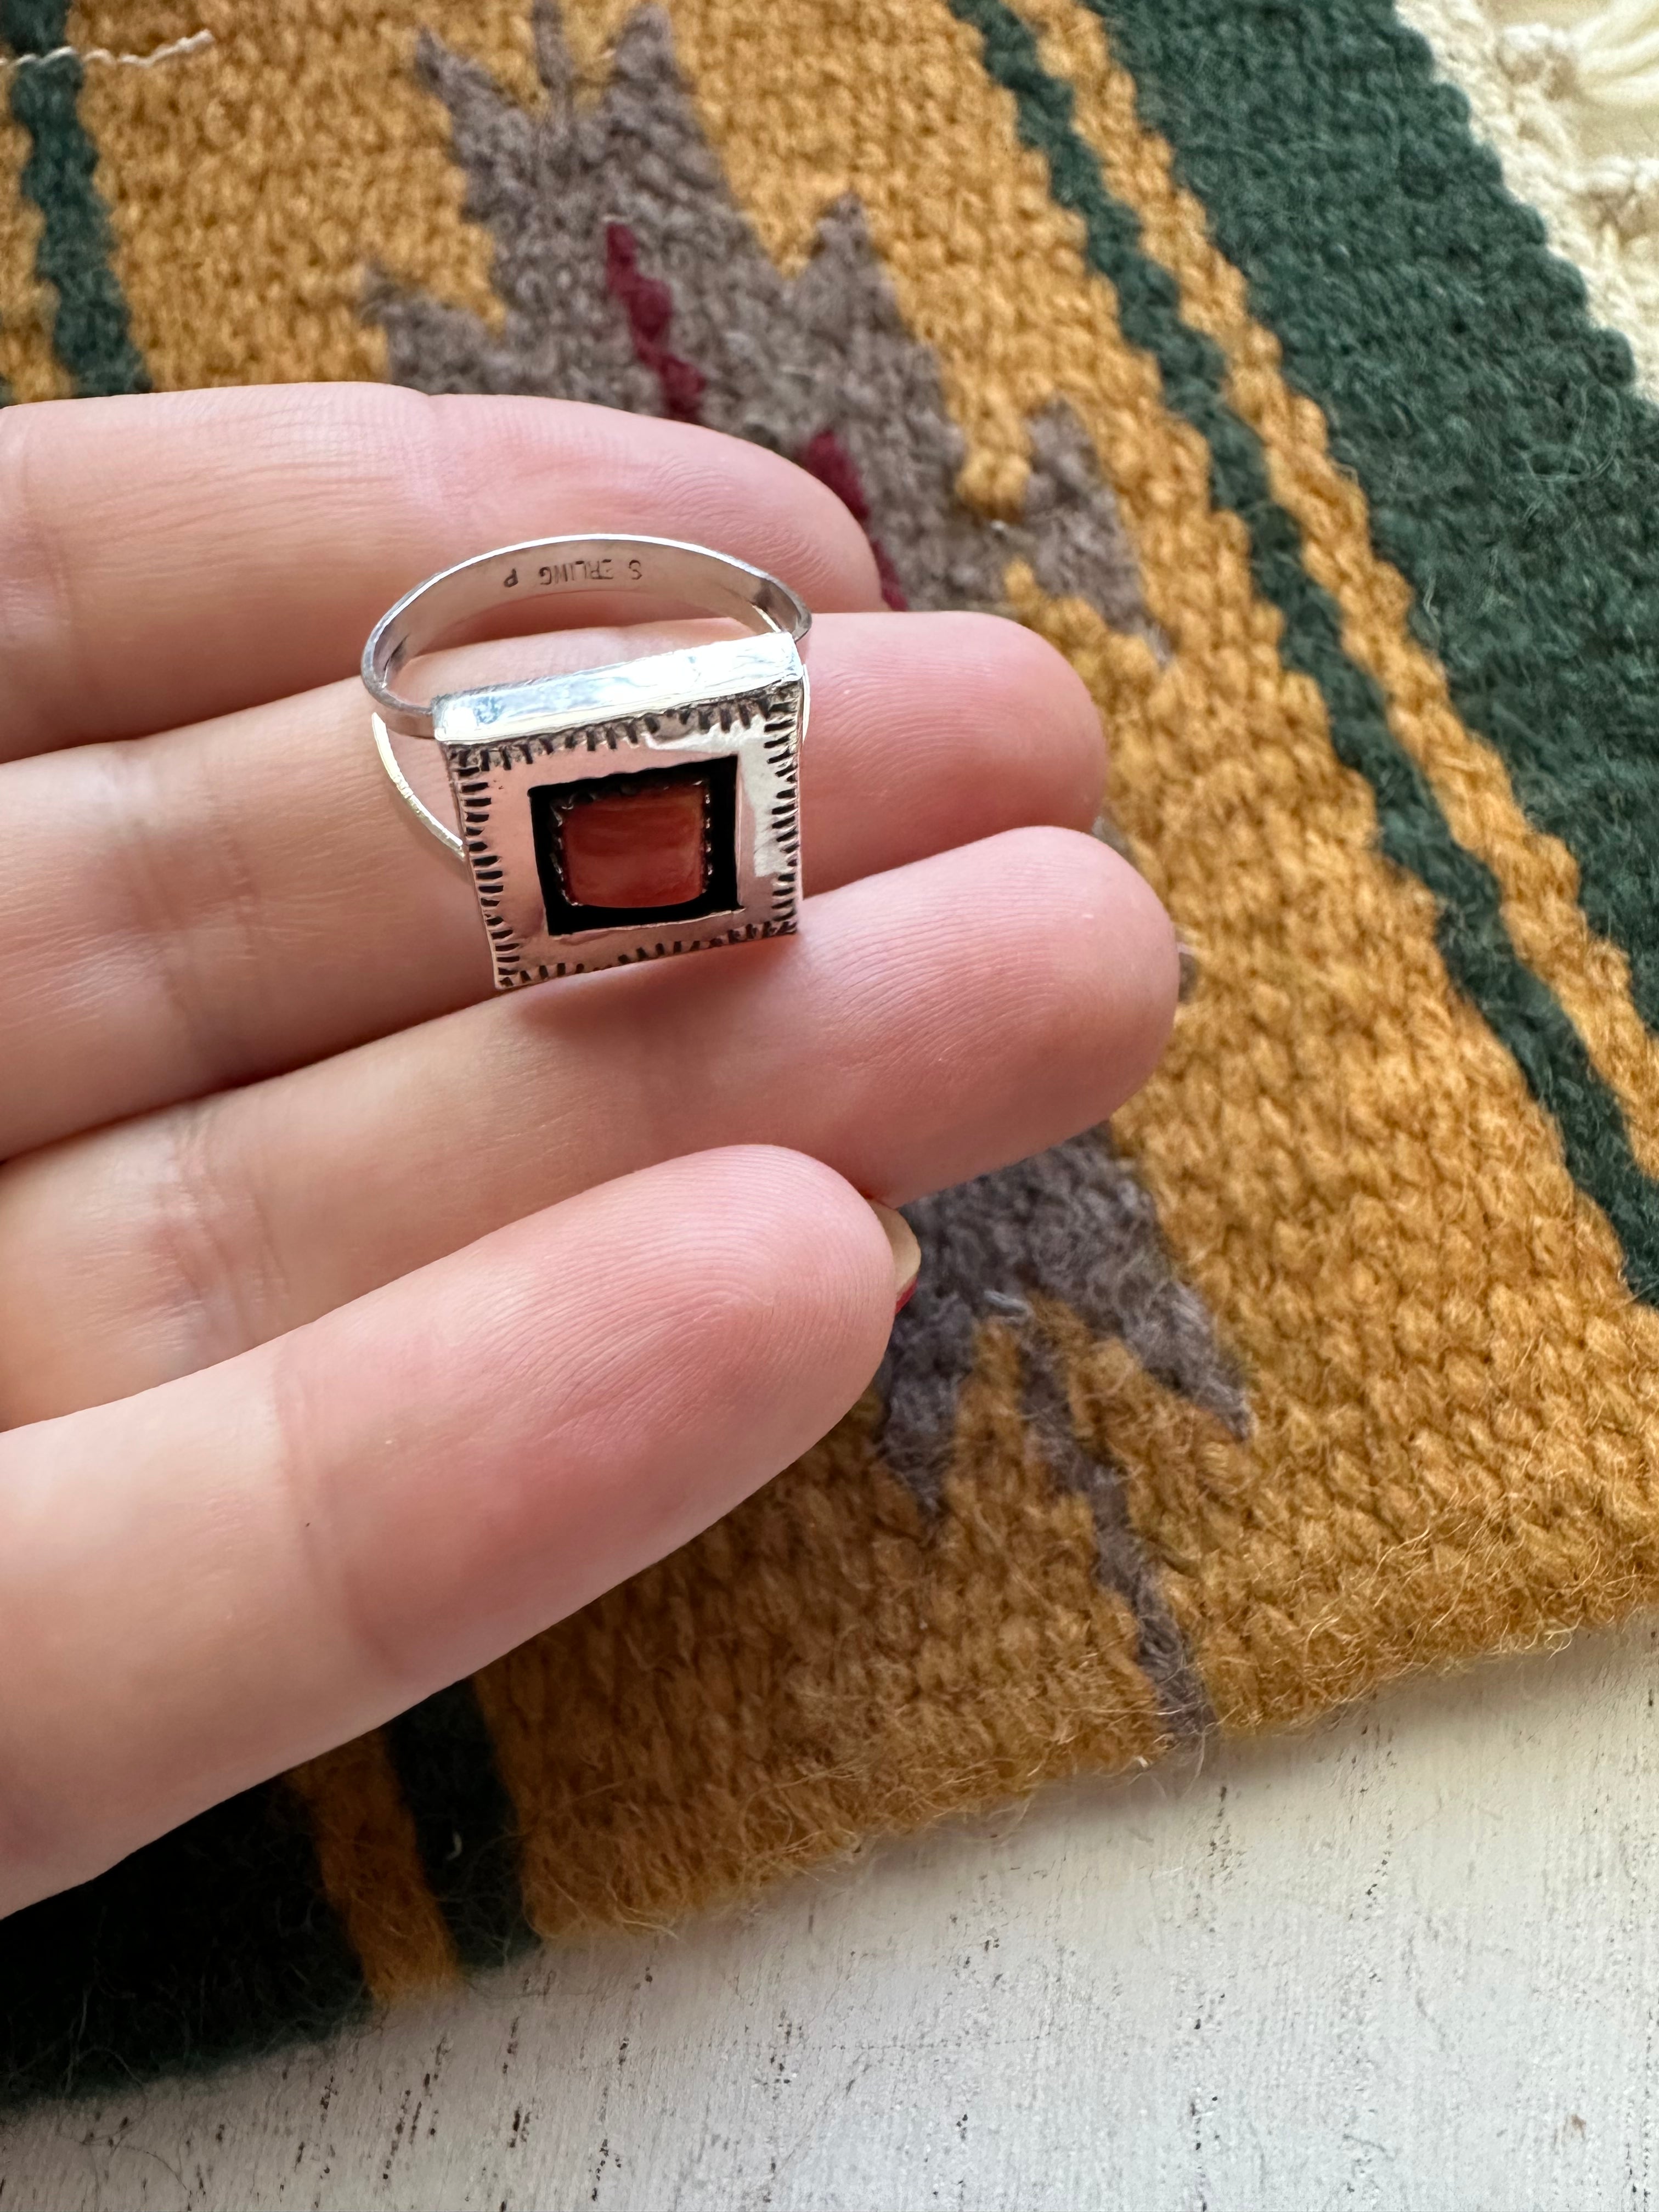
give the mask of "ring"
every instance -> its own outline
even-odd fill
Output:
[[[471,872],[500,990],[645,959],[794,932],[800,867],[799,759],[809,708],[806,672],[797,649],[811,620],[799,596],[767,573],[701,546],[635,535],[552,538],[498,549],[430,576],[382,615],[365,645],[360,672],[376,708],[371,726],[382,763],[403,801]],[[598,668],[447,693],[424,707],[391,689],[401,667],[462,623],[528,598],[622,591],[738,620],[750,634]],[[448,773],[459,827],[450,830],[410,787],[392,750],[392,735],[436,741]]]

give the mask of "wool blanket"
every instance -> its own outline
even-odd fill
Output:
[[[289,379],[389,379],[424,391],[550,393],[700,422],[772,446],[830,483],[870,534],[892,605],[994,607],[1052,639],[1089,683],[1110,738],[1110,830],[1159,890],[1191,952],[1191,986],[1162,1068],[1112,1126],[915,1208],[927,1265],[876,1387],[808,1457],[683,1553],[375,1734],[217,1808],[85,1886],[0,1923],[0,2096],[58,2094],[311,2033],[550,1938],[702,1910],[832,1852],[1073,1773],[1137,1767],[1208,1735],[1287,1728],[1398,1674],[1608,1620],[1659,1595],[1659,220],[1654,85],[1626,5],[1507,29],[1475,0],[0,0],[0,380],[6,401]]]

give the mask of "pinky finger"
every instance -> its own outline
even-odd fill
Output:
[[[877,1366],[915,1252],[830,1169],[790,1152],[751,1148],[684,1158],[599,1188],[502,1231],[258,1350],[129,1400],[15,1431],[0,1444],[0,1912],[81,1880],[211,1803],[361,1731],[489,1660],[690,1538],[805,1449],[854,1401]]]

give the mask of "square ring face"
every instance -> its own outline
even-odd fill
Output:
[[[454,793],[459,830],[490,946],[499,990],[635,961],[794,931],[799,880],[799,756],[808,704],[805,673],[789,637],[774,634],[717,643],[568,676],[447,696],[434,703],[434,728]]]

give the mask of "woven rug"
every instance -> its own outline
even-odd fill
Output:
[[[1543,1641],[1659,1596],[1659,92],[1619,23],[1559,7],[1542,30],[1457,0],[696,0],[637,11],[624,0],[0,0],[0,370],[9,399],[298,378],[386,378],[425,390],[546,392],[702,422],[789,453],[834,486],[872,536],[893,605],[997,606],[1054,641],[1091,685],[1112,741],[1110,816],[1194,951],[1194,982],[1161,1072],[1110,1128],[915,1208],[927,1267],[876,1389],[809,1458],[684,1553],[392,1726],[205,1815],[88,1885],[0,1925],[0,2094],[58,2094],[311,2033],[550,1937],[686,1914],[857,1843],[1078,1772],[1139,1766],[1205,1735],[1288,1727],[1407,1669]]]

